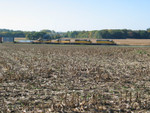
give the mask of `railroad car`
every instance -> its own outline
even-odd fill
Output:
[[[70,39],[61,39],[60,38],[59,43],[64,44],[70,44],[71,43]]]
[[[33,40],[32,43],[35,44],[42,44],[42,40],[40,39],[36,40]]]
[[[115,45],[115,44],[113,40],[96,40],[96,44],[109,45]]]
[[[51,40],[45,39],[39,39],[37,40],[33,40],[32,43],[37,44],[50,44],[51,42]]]
[[[42,42],[40,43],[49,44],[51,43],[51,40],[42,40]]]
[[[85,39],[75,39],[75,44],[92,44],[91,40]]]
[[[33,40],[32,43],[35,44],[41,44],[41,40]]]
[[[51,43],[57,43],[57,44],[61,41],[58,39],[54,39],[56,40],[51,40]]]

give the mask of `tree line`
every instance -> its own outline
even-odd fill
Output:
[[[126,38],[135,39],[150,39],[150,28],[146,29],[148,30],[135,30],[119,29],[109,29],[101,30],[85,31],[76,31],[60,32],[56,32],[52,30],[48,30],[34,31],[25,31],[15,30],[17,31],[5,29],[0,29],[0,37],[25,37],[30,40],[36,40],[40,38],[43,39],[51,39],[68,38],[86,38],[103,39],[128,39]]]
[[[34,31],[23,31],[17,30],[17,31],[5,29],[0,29],[0,37],[24,37],[30,40],[36,40],[40,38],[43,39],[57,39],[63,37],[63,34],[58,32],[56,32],[52,30],[48,30]]]
[[[72,32],[68,31],[69,32],[65,33],[64,37],[77,38],[87,38],[102,39],[125,39],[129,38],[134,39],[150,39],[150,29],[144,30],[135,30],[119,29],[105,29],[107,30],[102,30],[86,31],[70,31]]]

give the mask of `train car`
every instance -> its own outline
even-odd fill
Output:
[[[41,40],[33,40],[32,43],[35,44],[41,44],[42,43]]]
[[[18,41],[14,41],[14,43],[25,44],[32,44],[34,42],[31,40],[16,40]]]
[[[91,40],[87,39],[75,39],[75,44],[92,44]]]
[[[70,44],[71,40],[70,42],[70,39],[60,39],[59,42],[61,44]]]
[[[96,44],[105,45],[116,45],[114,41],[112,40],[96,40]]]
[[[46,44],[50,44],[51,42],[51,40],[42,40],[41,43]]]
[[[33,40],[32,43],[37,44],[50,44],[51,42],[51,40],[45,39],[39,39],[37,40]]]
[[[59,44],[60,40],[58,39],[54,39],[56,40],[51,40],[51,43],[54,44]]]

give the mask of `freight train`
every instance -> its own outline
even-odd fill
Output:
[[[62,39],[48,40],[44,40],[40,39],[38,40],[33,40],[32,43],[35,44],[72,44],[81,45],[79,44],[84,45],[116,45],[116,44],[113,40],[109,40],[97,39],[95,42],[88,39],[77,39],[73,40],[69,39]]]
[[[0,43],[8,42],[21,43],[25,43],[40,44],[69,44],[84,45],[116,45],[116,43],[112,40],[96,39],[98,40],[83,39],[54,39],[50,40],[46,39],[30,40],[14,40],[14,38],[8,37],[4,37],[2,38],[1,36],[0,41]]]

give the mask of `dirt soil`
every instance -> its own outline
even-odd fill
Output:
[[[150,50],[148,47],[120,47],[98,46],[65,45],[23,44],[0,44],[0,107],[1,113],[9,113],[13,112],[18,113],[23,112],[27,112],[31,113],[36,112],[40,113],[73,112],[84,112],[93,113],[97,112],[112,113],[117,113],[126,112],[124,113],[139,112],[144,113],[150,111]]]

